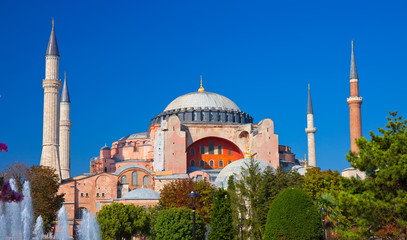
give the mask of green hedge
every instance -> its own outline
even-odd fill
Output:
[[[192,239],[192,210],[185,208],[170,208],[168,209],[162,210],[158,213],[156,221],[154,227],[155,239],[164,240],[188,240]],[[196,218],[195,225],[196,235],[196,239],[204,239],[204,235],[206,230],[203,219],[200,215],[198,211],[196,211]]]
[[[309,196],[304,190],[297,188],[288,188],[279,194],[275,200],[272,203],[269,210],[265,232],[265,239],[268,240],[276,239],[297,240],[314,240],[323,239],[323,232],[321,220],[319,213]]]

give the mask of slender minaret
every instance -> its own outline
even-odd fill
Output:
[[[314,126],[314,117],[312,104],[310,91],[310,87],[308,84],[308,93],[307,114],[307,127],[305,130],[306,134],[307,132],[308,142],[308,162],[309,162],[308,166],[311,167],[316,167],[316,163],[315,142],[315,135],[316,129]]]
[[[70,178],[70,130],[71,126],[70,115],[70,101],[68,88],[67,84],[66,73],[64,75],[64,83],[61,96],[60,105],[60,144],[59,149],[60,163],[62,180],[65,179]]]
[[[40,165],[47,166],[54,168],[59,177],[60,176],[59,153],[58,149],[59,147],[59,94],[61,86],[61,82],[59,79],[59,54],[54,27],[54,21],[52,21],[52,29],[45,57],[46,59],[45,79],[43,80],[44,96],[43,128],[43,145]]]
[[[350,97],[346,99],[349,106],[350,127],[351,151],[356,152],[359,150],[355,142],[355,138],[359,138],[362,136],[361,119],[361,111],[362,97],[359,96],[358,77],[356,65],[355,60],[353,45],[353,40],[351,44],[352,46],[351,56],[350,79]]]

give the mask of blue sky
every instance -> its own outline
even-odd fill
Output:
[[[60,77],[67,72],[71,100],[72,138],[71,173],[75,175],[88,172],[90,158],[99,155],[99,148],[129,134],[147,131],[151,119],[160,113],[176,97],[197,90],[199,86],[199,75],[203,75],[205,89],[229,97],[244,111],[252,115],[256,123],[267,116],[274,121],[280,144],[291,146],[294,153],[301,159],[307,151],[306,120],[307,84],[311,84],[312,97],[315,116],[317,163],[322,169],[341,170],[349,166],[344,156],[350,149],[349,130],[349,111],[346,99],[349,95],[349,76],[351,40],[355,40],[355,54],[359,77],[360,94],[363,98],[362,111],[362,123],[363,135],[368,137],[370,130],[377,132],[377,127],[385,125],[388,111],[398,110],[400,114],[407,115],[406,97],[407,83],[407,1],[392,1],[385,4],[381,1],[119,1],[52,1],[47,2],[2,0],[0,4],[0,113],[0,142],[8,143],[9,153],[0,153],[0,168],[16,161],[39,165],[42,140],[43,94],[42,83],[45,73],[45,53],[51,28],[51,19],[55,18],[56,31],[60,54]]]

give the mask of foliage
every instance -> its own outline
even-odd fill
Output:
[[[333,173],[330,169],[322,172],[318,166],[314,168],[308,168],[304,179],[303,188],[314,201],[320,196],[325,193],[329,193],[333,191],[340,191],[344,189],[341,186],[341,179],[342,177],[339,172],[335,170]]]
[[[27,179],[30,183],[31,187],[31,194],[33,206],[34,214],[34,219],[41,215],[43,219],[45,225],[48,223],[53,223],[56,219],[58,210],[61,208],[64,201],[64,194],[58,194],[59,185],[60,185],[58,176],[52,168],[44,166],[32,166],[27,174]],[[51,229],[46,229],[47,231]]]
[[[140,236],[147,236],[150,232],[150,219],[148,214],[142,206],[136,206],[132,204],[125,205],[121,203],[114,203],[110,205],[105,205],[97,215],[97,220],[100,226],[101,231],[103,239],[112,240],[122,240],[123,238],[127,240],[133,239],[133,237]]]
[[[261,182],[261,169],[259,165],[259,162],[251,158],[250,161],[245,163],[241,170],[241,174],[240,178],[236,181],[235,185],[238,192],[238,200],[240,203],[239,212],[240,210],[240,216],[246,216],[245,224],[247,227],[247,229],[253,229],[250,232],[250,237],[256,239],[261,239],[261,229],[258,220],[255,216],[259,194],[259,186]],[[243,207],[247,205],[247,208]]]
[[[256,209],[256,217],[261,227],[262,234],[264,234],[265,225],[266,225],[269,208],[272,202],[277,196],[280,192],[288,187],[302,187],[303,178],[298,172],[294,171],[287,171],[282,168],[278,168],[276,173],[272,168],[268,167],[262,174],[260,184],[259,183],[258,199]]]
[[[323,231],[320,216],[312,200],[305,191],[299,188],[287,188],[278,195],[271,205],[269,210],[265,232],[265,239],[269,240],[273,239],[302,240],[314,240],[323,238]]]
[[[388,121],[385,129],[379,127],[379,135],[370,131],[370,141],[363,137],[356,140],[356,143],[359,149],[358,153],[350,151],[347,157],[352,166],[362,171],[365,171],[368,178],[362,181],[353,179],[343,181],[343,185],[346,186],[346,191],[340,193],[338,197],[340,207],[343,214],[347,217],[343,232],[344,236],[351,235],[355,235],[360,238],[367,238],[371,236],[377,236],[386,239],[390,239],[406,237],[407,219],[407,120],[403,120],[403,116],[397,116],[397,112],[390,112],[390,117],[387,117]]]
[[[25,180],[30,181],[32,202],[33,203],[34,219],[41,215],[43,219],[45,228],[45,232],[48,232],[56,219],[58,210],[61,208],[64,201],[64,194],[57,194],[60,185],[58,176],[52,168],[44,166],[33,166],[29,167],[25,164],[16,162],[8,166],[1,174],[6,179],[14,178],[20,191]]]
[[[206,180],[194,182],[188,179],[178,179],[180,180],[173,181],[165,185],[161,191],[161,197],[159,202],[163,207],[165,209],[177,207],[190,207],[190,202],[188,198],[188,194],[193,190],[194,190],[200,195],[198,207],[197,205],[196,208],[204,219],[206,223],[209,223],[210,218],[210,214],[213,202],[213,193],[215,188]]]
[[[227,191],[222,189],[218,189],[215,193],[214,203],[212,209],[210,227],[211,231],[209,235],[209,239],[214,240],[226,240],[230,239],[230,240],[235,238],[235,229],[233,224],[232,215],[231,204],[231,200],[230,196]]]
[[[192,224],[193,226],[192,217],[192,210],[183,207],[181,208],[173,208],[165,209],[159,212],[157,218],[155,225],[154,224],[155,239],[166,240],[188,240],[192,239]],[[196,239],[204,239],[205,229],[205,225],[203,219],[197,211],[196,214],[195,228],[196,232]]]
[[[23,199],[23,195],[19,193],[12,190],[10,185],[8,181],[4,181],[2,176],[1,178],[0,176],[0,202],[13,202],[11,201],[19,202]]]
[[[4,143],[0,143],[0,152],[2,152],[4,150],[6,153],[8,150],[8,146],[5,144]]]

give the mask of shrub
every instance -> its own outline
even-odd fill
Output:
[[[272,203],[269,210],[265,232],[265,239],[270,240],[274,239],[299,240],[308,240],[323,239],[323,232],[321,220],[319,213],[312,201],[311,197],[303,190],[298,188],[288,188],[279,194],[275,200]]]
[[[175,208],[165,209],[159,212],[154,226],[155,239],[166,240],[188,240],[192,239],[192,210],[183,207],[181,208]],[[196,212],[196,219],[195,223],[196,239],[204,239],[205,229],[204,221],[197,210]]]

